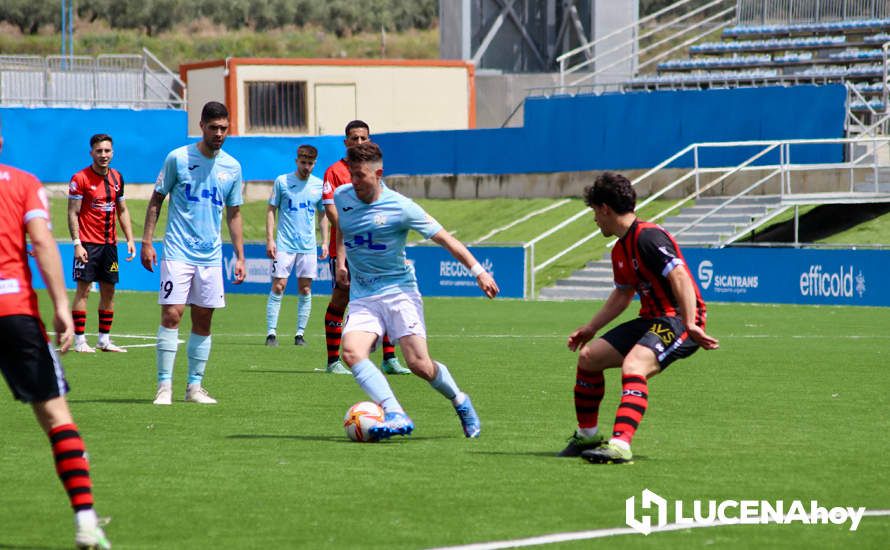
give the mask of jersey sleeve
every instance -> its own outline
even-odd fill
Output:
[[[332,181],[333,171],[330,167],[324,174],[324,180],[322,186],[322,203],[325,205],[334,204],[334,195],[335,187]]]
[[[45,189],[42,185],[34,176],[26,178],[24,189],[24,212],[23,223],[27,224],[31,220],[37,218],[42,218],[50,221],[48,196]]]
[[[82,179],[79,172],[72,176],[69,185],[69,199],[74,200],[82,200],[83,196]]]
[[[226,196],[225,205],[231,207],[243,205],[243,180],[241,166],[237,165],[232,184]]]
[[[166,159],[163,167],[158,176],[154,190],[160,194],[165,196],[170,193],[177,181],[178,177],[177,157],[175,152],[171,152]]]
[[[641,260],[650,271],[665,277],[676,267],[684,264],[670,238],[664,230],[653,228],[647,228],[640,232],[637,244]]]
[[[273,184],[272,191],[269,199],[268,204],[277,208],[280,204],[281,196],[281,176],[278,176]]]
[[[432,217],[423,210],[424,209],[411,200],[405,200],[403,207],[403,220],[407,227],[419,232],[426,240],[442,230],[442,226]]]
[[[125,184],[123,175],[120,172],[116,171],[115,172],[117,175],[119,182],[119,186],[120,190],[117,197],[117,201],[123,201],[125,198]]]

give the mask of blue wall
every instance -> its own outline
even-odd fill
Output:
[[[653,167],[692,142],[824,138],[843,137],[846,90],[842,85],[827,85],[692,91],[668,91],[527,99],[524,128],[389,133],[372,136],[384,148],[386,171],[390,174],[495,174],[641,168]],[[93,133],[106,132],[115,137],[115,165],[130,182],[153,182],[168,151],[188,142],[186,114],[178,111],[97,109],[93,110],[0,108],[6,142],[1,160],[35,173],[44,182],[66,182],[71,174],[88,164],[88,139]],[[341,135],[302,138],[234,137],[227,140],[226,149],[242,162],[246,180],[269,180],[292,169],[296,145],[309,142],[320,149],[317,175],[344,154]],[[840,144],[793,149],[792,158],[796,163],[838,162],[844,159]],[[736,164],[754,152],[721,151],[702,155],[701,163],[712,166]],[[686,168],[692,164],[691,154],[673,166]],[[764,162],[777,163],[778,155],[764,158]]]

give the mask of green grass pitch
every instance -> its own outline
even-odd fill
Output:
[[[417,377],[390,377],[391,384],[417,426],[413,436],[377,444],[351,443],[340,425],[347,407],[366,398],[351,377],[317,373],[324,363],[322,320],[327,298],[316,295],[306,349],[291,346],[296,298],[289,294],[281,311],[280,348],[263,347],[265,296],[228,296],[228,307],[215,316],[213,349],[205,381],[218,406],[184,404],[185,346],[181,345],[174,377],[175,401],[172,407],[154,407],[155,370],[153,340],[160,314],[153,293],[119,293],[114,329],[117,344],[134,345],[127,354],[66,355],[63,360],[73,390],[68,398],[90,453],[97,511],[113,518],[106,530],[116,548],[428,548],[625,526],[625,500],[647,488],[669,499],[817,500],[823,505],[890,509],[890,426],[888,309],[711,304],[709,331],[721,339],[721,349],[677,362],[650,383],[650,406],[633,444],[637,462],[626,466],[600,466],[554,457],[575,425],[572,397],[575,356],[565,348],[566,335],[593,315],[598,302],[554,303],[472,299],[426,299],[426,315],[432,354],[449,366],[460,386],[471,395],[484,424],[480,440],[465,440],[451,405]],[[0,487],[0,548],[69,548],[73,535],[70,509],[54,472],[49,447],[28,409],[7,394],[0,401]],[[741,548],[885,548],[890,536],[890,517],[864,517],[857,531],[834,525],[750,525],[699,529],[563,543],[560,548],[588,548],[600,542],[619,548],[689,548],[707,546]],[[617,371],[609,371],[600,425],[610,429],[619,392]],[[91,297],[87,332],[96,332],[96,296]]]

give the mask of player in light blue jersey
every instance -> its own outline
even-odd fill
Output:
[[[235,284],[242,283],[245,275],[242,223],[240,208],[242,201],[242,175],[240,163],[221,149],[229,129],[228,110],[220,102],[209,102],[203,107],[200,124],[203,138],[199,142],[176,149],[168,155],[147,208],[141,252],[142,265],[151,272],[157,263],[157,256],[153,246],[153,235],[161,208],[166,197],[170,196],[167,227],[164,239],[164,257],[161,263],[159,301],[161,308],[161,321],[157,336],[157,362],[158,384],[154,405],[168,405],[172,404],[172,375],[178,344],[178,330],[186,305],[190,305],[192,328],[187,347],[189,372],[185,401],[212,405],[215,401],[203,387],[202,382],[211,347],[211,323],[214,310],[225,306],[222,271],[221,217],[224,208],[236,259],[234,270]]]
[[[459,417],[466,437],[477,438],[481,431],[481,423],[468,395],[461,392],[446,366],[429,358],[422,304],[413,266],[406,262],[405,248],[408,231],[412,229],[446,249],[476,277],[477,284],[490,299],[500,291],[493,277],[485,271],[469,250],[411,200],[385,186],[382,180],[383,171],[382,152],[374,142],[367,142],[347,149],[347,157],[352,183],[338,188],[333,195],[339,224],[336,282],[350,287],[350,313],[343,331],[343,357],[359,385],[385,412],[385,421],[370,430],[372,437],[378,439],[410,434],[415,427],[395,396],[385,377],[367,357],[385,333],[398,341],[410,370],[451,401]]]
[[[267,329],[266,346],[278,346],[277,327],[282,298],[291,270],[295,271],[299,290],[296,334],[294,338],[294,345],[305,345],[304,332],[311,312],[311,284],[317,273],[316,240],[316,212],[323,210],[322,193],[323,180],[311,174],[318,156],[317,149],[310,145],[302,145],[297,148],[296,172],[281,175],[276,178],[268,204],[266,224],[267,255],[272,261],[272,287],[268,298],[266,311]],[[326,249],[328,238],[326,223],[322,228],[323,249]],[[279,228],[275,238],[275,221],[278,212]]]

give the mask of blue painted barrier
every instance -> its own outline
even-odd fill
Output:
[[[407,248],[408,261],[415,266],[421,293],[426,296],[483,296],[474,279],[460,263],[453,259],[447,251],[437,246],[412,246]],[[471,247],[470,249],[481,264],[495,276],[504,298],[523,298],[525,294],[525,256],[523,247]],[[233,284],[234,253],[230,243],[223,243],[223,274],[226,293],[251,294],[268,294],[271,282],[271,260],[267,258],[264,244],[249,243],[245,245],[246,280],[240,285]],[[145,270],[140,263],[137,244],[137,257],[131,262],[125,262],[126,246],[119,242],[118,247],[120,278],[117,288],[121,290],[148,291],[157,291],[160,284],[158,267],[153,273]],[[331,294],[331,277],[327,259],[318,263],[317,275],[311,288],[314,294]],[[68,288],[75,288],[71,272],[73,257],[73,246],[69,243],[60,243],[60,250]],[[30,263],[36,289],[45,287],[32,258]],[[159,242],[154,245],[159,257],[163,257],[163,245]],[[287,288],[290,293],[296,293],[297,285],[292,281]]]
[[[832,138],[844,136],[846,89],[840,84],[829,85],[645,92],[618,94],[529,98],[525,104],[525,127],[516,128],[371,134],[384,150],[386,173],[409,175],[456,174],[502,174],[644,168],[652,167],[694,142]],[[71,175],[88,164],[88,137],[97,132],[109,133],[115,138],[115,166],[129,182],[153,183],[169,151],[197,139],[187,137],[187,115],[182,111],[105,109],[84,110],[61,108],[41,109],[1,108],[6,143],[1,161],[32,172],[45,182],[67,182]],[[296,137],[230,137],[225,149],[241,162],[247,181],[272,181],[277,175],[294,170],[293,158],[297,144],[312,144],[320,150],[316,176],[343,155],[343,139],[340,135]],[[792,161],[799,164],[840,162],[844,157],[841,144],[792,148]],[[703,166],[735,166],[754,151],[703,151],[700,161]],[[674,168],[692,166],[692,154],[673,164]],[[765,156],[759,163],[778,163],[778,153]]]
[[[890,287],[884,283],[890,264],[890,250],[824,250],[802,249],[748,248],[733,247],[720,249],[684,248],[683,252],[692,272],[697,279],[705,301],[805,304],[822,305],[890,306]]]

